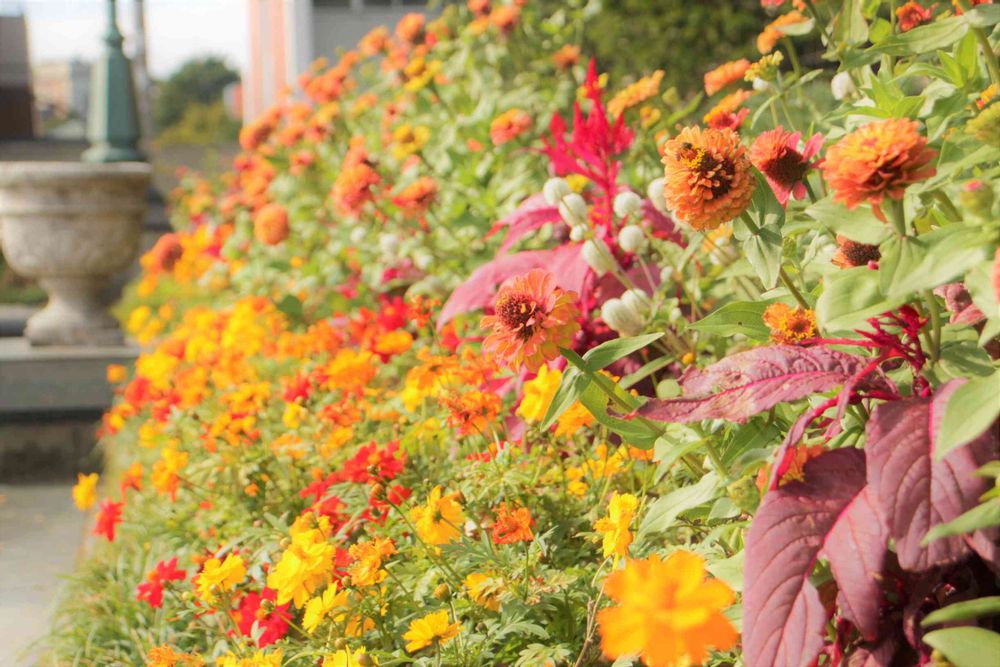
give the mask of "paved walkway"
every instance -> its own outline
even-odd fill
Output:
[[[33,667],[43,648],[37,641],[47,632],[53,604],[62,576],[72,571],[88,517],[75,508],[70,497],[71,483],[34,485],[0,485],[0,667]]]

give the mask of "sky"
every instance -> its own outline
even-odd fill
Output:
[[[211,55],[222,56],[233,68],[240,69],[246,59],[247,41],[246,17],[248,0],[145,0],[148,67],[153,77],[162,79],[191,57]],[[0,12],[7,13],[20,9],[27,18],[30,56],[33,63],[78,57],[91,61],[102,48],[101,38],[106,22],[106,0],[0,0]],[[130,54],[130,37],[135,34],[133,26],[135,0],[118,0],[118,25],[125,37],[126,52]]]

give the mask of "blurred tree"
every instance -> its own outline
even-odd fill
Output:
[[[224,142],[233,142],[237,140],[240,127],[240,122],[230,116],[222,100],[220,99],[208,104],[192,103],[187,106],[181,119],[160,133],[158,138],[161,145],[194,144],[202,144]]]
[[[195,105],[211,105],[217,102],[221,104],[223,91],[229,84],[239,81],[239,73],[228,66],[222,59],[210,56],[191,60],[185,63],[160,85],[156,98],[154,115],[156,126],[161,133],[181,121],[190,106]]]

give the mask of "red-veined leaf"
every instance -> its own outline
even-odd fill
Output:
[[[855,649],[847,658],[846,667],[889,667],[895,654],[898,643],[898,639],[896,635],[889,633],[873,647],[861,646]]]
[[[819,554],[826,546],[843,513],[848,510],[865,485],[865,465],[863,452],[852,447],[826,452],[804,465],[804,481],[794,481],[766,494],[750,528],[746,544],[743,635],[744,659],[747,667],[806,667],[816,658],[824,644],[824,631],[827,615],[818,592],[809,579]]]
[[[493,302],[497,286],[509,277],[526,273],[534,268],[542,268],[554,274],[557,283],[562,289],[580,292],[590,269],[580,255],[581,244],[569,244],[546,250],[528,251],[502,256],[477,268],[464,283],[455,289],[443,307],[437,323],[439,328],[457,315],[486,307]]]
[[[655,238],[669,240],[679,245],[684,245],[683,238],[672,219],[658,210],[650,200],[644,198],[641,203],[641,210],[643,218],[650,226],[650,231]]]
[[[758,348],[730,356],[702,370],[689,370],[680,380],[684,396],[676,399],[649,401],[637,410],[638,414],[654,420],[684,423],[712,419],[744,422],[752,416],[783,402],[795,401],[815,393],[827,391],[846,382],[865,365],[864,359],[824,347],[771,346]]]
[[[548,223],[561,222],[561,217],[557,207],[549,204],[543,194],[535,194],[524,200],[517,209],[507,216],[494,224],[486,236],[491,236],[506,228],[507,232],[498,251],[498,255],[505,254],[509,248],[526,235]]]
[[[979,497],[989,486],[985,479],[974,474],[978,466],[997,457],[997,435],[990,430],[968,444],[954,449],[940,461],[934,459],[934,444],[948,398],[961,383],[953,381],[940,388],[933,398],[912,398],[880,404],[868,422],[866,447],[868,480],[880,517],[895,542],[898,560],[905,570],[924,571],[933,567],[957,562],[969,554],[970,545],[962,535],[936,539],[923,548],[920,543],[932,526],[950,521],[976,505]],[[990,536],[979,531],[971,537],[973,547],[982,554],[996,553],[992,547],[995,530]]]

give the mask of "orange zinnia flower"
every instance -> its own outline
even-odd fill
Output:
[[[706,94],[710,96],[735,82],[742,80],[746,72],[750,67],[751,63],[744,58],[726,63],[708,72],[704,76],[704,86]]]
[[[802,23],[808,20],[799,10],[793,10],[778,17],[766,26],[764,30],[757,38],[756,45],[761,54],[768,54],[773,50],[777,43],[785,34],[782,29],[787,26]]]
[[[390,39],[390,34],[388,30],[385,26],[378,26],[367,33],[360,41],[358,46],[360,51],[367,56],[375,56],[385,50],[389,43]]]
[[[865,202],[871,203],[877,215],[882,216],[879,206],[886,196],[897,200],[902,199],[905,188],[915,182],[934,175],[936,169],[928,164],[938,155],[936,151],[927,147],[927,139],[919,133],[917,121],[893,118],[870,123],[847,135],[830,148],[822,165],[825,178],[834,191],[836,199],[852,209]]]
[[[435,181],[429,177],[421,177],[413,183],[407,186],[393,198],[393,203],[401,209],[406,215],[417,215],[425,211],[433,202],[438,192],[438,188]]]
[[[490,22],[504,33],[508,33],[512,31],[520,16],[520,8],[512,5],[503,5],[493,9],[489,16]]]
[[[254,219],[254,236],[259,242],[269,245],[275,245],[285,240],[289,234],[289,224],[287,211],[281,205],[272,203],[265,206],[257,213]]]
[[[817,132],[806,143],[801,152],[798,148],[801,134],[797,132],[787,132],[780,126],[773,130],[765,132],[757,137],[750,149],[750,160],[765,176],[779,202],[785,206],[790,198],[803,199],[807,193],[803,180],[807,172],[814,164],[809,161],[819,150],[823,142],[823,136]]]
[[[497,116],[492,122],[490,128],[490,137],[495,146],[500,146],[512,140],[529,129],[532,125],[532,120],[530,115],[518,108],[513,108]]]
[[[918,3],[912,0],[896,9],[896,15],[900,31],[906,32],[912,29],[930,21],[932,17],[934,7],[936,7],[936,3],[930,7],[924,8]]]
[[[672,667],[702,664],[711,649],[725,650],[735,645],[738,635],[722,611],[735,602],[735,595],[727,585],[717,579],[706,580],[704,563],[699,556],[678,550],[663,561],[655,554],[644,560],[629,560],[623,569],[612,572],[605,581],[604,591],[617,605],[600,611],[598,617],[604,654],[611,659],[637,655],[647,667]]]
[[[495,314],[483,317],[480,327],[492,329],[483,344],[483,350],[516,372],[522,364],[536,373],[543,363],[558,356],[558,347],[570,345],[579,325],[576,319],[579,313],[575,303],[579,295],[572,291],[565,292],[556,285],[555,277],[547,271],[535,269],[524,275],[511,277],[501,285],[495,303]]]
[[[714,129],[738,129],[742,122],[749,113],[749,109],[738,109],[742,104],[753,95],[753,91],[739,90],[723,97],[703,118],[704,123]]]
[[[730,129],[703,129],[693,126],[685,128],[674,138],[666,142],[661,149],[665,167],[664,196],[667,204],[677,217],[698,230],[714,229],[741,214],[750,202],[756,185],[746,148],[741,145],[738,134]]]
[[[512,505],[502,502],[495,511],[495,520],[491,532],[492,541],[496,544],[509,544],[521,541],[530,542],[535,538],[531,529],[534,522],[529,510],[522,506]]]
[[[613,97],[608,104],[608,111],[612,117],[618,117],[625,111],[656,95],[659,89],[664,74],[664,70],[658,70],[653,73],[628,86]]]
[[[811,310],[798,307],[792,308],[786,304],[778,302],[769,306],[763,313],[763,321],[770,328],[772,341],[777,344],[792,345],[817,336],[817,329],[815,313]]]
[[[350,215],[357,215],[363,206],[373,198],[372,187],[380,183],[381,178],[375,170],[366,163],[362,162],[351,166],[345,166],[338,176],[332,188],[331,195],[334,201],[343,212]]]
[[[580,48],[571,44],[566,44],[554,53],[552,56],[553,61],[557,69],[564,70],[568,69],[578,63],[580,58]]]
[[[395,31],[397,37],[402,41],[406,43],[413,44],[417,42],[424,33],[425,21],[424,14],[413,12],[405,15],[397,24]]]

